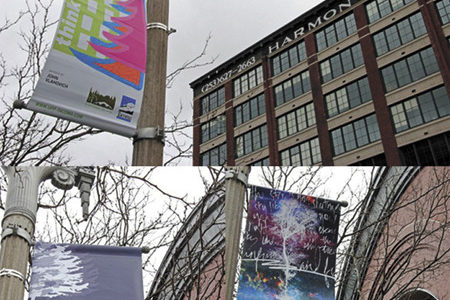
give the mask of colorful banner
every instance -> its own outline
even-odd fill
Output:
[[[58,244],[36,243],[35,252],[32,263],[32,271],[29,296],[29,300],[114,300],[143,300],[142,268],[141,249],[135,248]]]
[[[127,136],[135,135],[143,94],[144,76],[146,64],[146,17],[144,0],[66,0],[53,44],[40,78],[27,108],[39,112]]]
[[[296,300],[305,299],[330,300],[334,298],[336,248],[340,208],[337,202],[265,188],[255,187],[252,192],[249,204],[247,226],[245,234],[239,281],[238,299],[289,299]]]

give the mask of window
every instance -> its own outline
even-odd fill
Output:
[[[226,128],[226,119],[225,115],[221,115],[201,125],[201,143],[204,143],[224,133]]]
[[[226,144],[223,144],[219,146],[211,149],[205,152],[200,155],[200,161],[202,166],[220,166],[226,164],[227,154]]]
[[[274,90],[276,106],[278,106],[295,98],[311,90],[310,78],[309,73],[309,69],[293,77],[274,87]]]
[[[282,166],[308,166],[319,163],[321,162],[321,158],[320,147],[318,137],[310,140],[280,152],[280,158]]]
[[[356,32],[357,31],[354,15],[353,13],[335,22],[330,25],[319,31],[315,34],[316,40],[317,50],[318,52],[329,47],[348,36]]]
[[[325,95],[325,99],[327,110],[328,117],[332,117],[371,100],[372,99],[368,81],[366,76],[364,78],[349,84],[329,94]]]
[[[203,115],[211,111],[224,104],[225,102],[225,90],[223,87],[205,96],[200,99],[200,115]]]
[[[425,77],[439,70],[435,56],[431,47],[430,47],[403,59],[398,61],[382,69],[381,71],[386,91],[389,92]]]
[[[267,129],[265,124],[263,126],[256,128],[237,137],[235,141],[236,143],[236,157],[238,158],[245,155],[267,146],[268,141],[267,138]]]
[[[339,53],[320,63],[320,69],[322,81],[323,83],[327,82],[360,66],[364,63],[360,45],[361,44],[357,44]]]
[[[267,157],[263,159],[255,162],[250,165],[252,166],[270,166],[270,161],[269,157]]]
[[[381,154],[364,160],[359,161],[351,165],[354,166],[383,166],[387,165],[387,162],[384,154]]]
[[[278,129],[278,138],[281,139],[294,134],[303,130],[311,126],[316,124],[314,106],[312,102],[297,109],[282,116],[277,119]]]
[[[366,4],[366,10],[370,24],[381,18],[397,10],[407,4],[414,0],[375,0]]]
[[[358,120],[350,123],[344,126],[338,128],[331,131],[331,139],[332,139],[334,155],[338,155],[355,149],[376,141],[380,139],[380,135],[378,125],[376,119],[375,114],[373,114]]]
[[[378,57],[401,46],[427,33],[425,25],[422,16],[420,12],[419,12],[393,25],[374,35],[373,37],[377,54]]]
[[[234,108],[234,118],[235,126],[238,126],[265,113],[265,99],[264,94],[261,94],[239,105]]]
[[[436,6],[438,10],[441,20],[442,24],[446,24],[450,22],[450,0],[442,0],[436,2]]]
[[[274,76],[294,66],[303,61],[307,58],[305,44],[304,40],[296,45],[288,49],[273,57],[272,61],[272,65],[273,75]]]
[[[423,140],[414,143],[400,148],[400,152],[402,160],[404,165],[418,165],[422,166],[429,165],[442,166],[450,164],[450,133],[446,133],[442,134]]]
[[[237,97],[242,94],[255,87],[263,82],[263,79],[262,66],[259,66],[242,75],[233,81],[234,91],[234,97]]]
[[[436,119],[444,117],[450,114],[450,100],[446,92],[445,87],[441,87],[412,98],[401,102],[390,107],[391,115],[396,133],[398,133],[432,121]]]

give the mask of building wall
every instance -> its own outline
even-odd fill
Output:
[[[420,152],[424,145],[415,146],[410,148],[401,148],[437,135],[447,143],[438,149],[445,149],[445,161],[432,157],[435,164],[447,165],[450,155],[450,141],[447,135],[450,124],[450,116],[446,115],[421,125],[397,133],[392,119],[391,106],[414,97],[433,88],[442,86],[450,95],[450,51],[449,47],[450,23],[442,19],[436,6],[437,1],[414,1],[370,24],[366,5],[373,1],[360,1],[352,0],[334,1],[328,0],[277,31],[191,84],[194,91],[194,165],[213,164],[244,165],[287,165],[317,165],[386,164],[390,165],[415,164],[411,159],[418,159],[417,164],[429,164],[424,160],[420,160]],[[431,46],[436,59],[438,71],[392,91],[387,91],[383,82],[382,69]],[[426,33],[399,47],[377,57],[374,36],[394,23],[418,13],[422,16]],[[343,130],[355,125],[350,124],[372,114],[376,117],[380,136],[369,143],[335,155],[331,135],[333,130]],[[332,117],[327,117],[326,95],[366,76],[369,82],[371,100]],[[324,62],[356,45],[360,44],[364,63],[350,71],[327,82],[322,82],[321,69]],[[280,128],[277,124],[277,119],[303,107],[313,102],[315,123],[279,139]],[[353,13],[356,29],[336,43],[318,51],[316,37],[324,29],[345,18]],[[304,71],[309,71],[310,90],[278,106],[275,97],[275,88]],[[264,95],[265,113],[236,127],[233,113],[239,105],[261,94]],[[304,42],[306,58],[275,75],[272,63],[282,53]],[[202,125],[222,114],[226,116],[226,132],[213,137],[206,142],[201,141]],[[234,82],[259,67],[262,68],[263,78],[240,95],[234,96]],[[224,103],[202,115],[200,102],[222,88],[226,91]],[[253,140],[260,135],[250,132],[264,125],[265,139],[262,147],[244,141]],[[244,155],[236,155],[240,150],[240,138],[253,149]],[[409,160],[403,156],[405,151],[415,152],[415,156]],[[289,152],[290,160],[282,159],[283,151]],[[319,159],[308,159],[313,156],[320,149]],[[436,140],[426,142],[435,149]],[[308,27],[314,23],[319,24],[317,20],[321,20],[322,25]],[[302,152],[299,162],[296,152]],[[213,159],[201,160],[206,156]],[[254,144],[260,144],[258,138]],[[219,145],[225,145],[219,151]],[[313,140],[318,139],[319,145]]]
[[[363,279],[361,299],[398,299],[393,297],[398,295],[399,291],[406,291],[413,288],[420,288],[428,291],[441,300],[447,299],[450,294],[450,287],[448,283],[448,274],[450,274],[450,234],[449,221],[450,213],[449,184],[450,172],[449,168],[425,168],[417,175],[396,204],[396,210],[390,217],[380,239],[377,244],[365,278]],[[383,289],[387,292],[381,294],[381,298],[377,298],[374,292]]]
[[[225,286],[224,273],[225,273],[223,260],[224,256],[222,251],[222,253],[217,255],[204,269],[200,277],[195,280],[191,292],[186,295],[184,299],[186,300],[193,299],[225,299]]]

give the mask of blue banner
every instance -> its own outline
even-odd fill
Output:
[[[32,271],[29,300],[143,300],[143,295],[141,248],[132,248],[100,246],[36,243],[35,252],[32,263]]]
[[[340,210],[340,203],[319,198],[270,189],[255,187],[252,191],[248,209],[247,227],[245,232],[238,293],[237,299],[297,300],[301,299],[334,300],[336,248]]]

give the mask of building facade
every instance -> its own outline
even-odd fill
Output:
[[[450,235],[449,218],[450,214],[449,181],[449,167],[424,168],[412,167],[382,168],[374,178],[374,187],[363,201],[352,239],[346,251],[345,260],[341,270],[336,299],[345,300],[370,299],[420,300],[440,300],[447,299],[450,292],[448,277],[450,273]]]
[[[450,47],[450,0],[348,0],[328,1],[322,3],[190,84],[194,92],[194,132],[193,165],[442,165],[448,165],[450,161]]]

